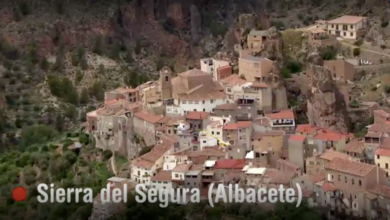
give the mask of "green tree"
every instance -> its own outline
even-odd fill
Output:
[[[80,104],[84,105],[87,104],[88,104],[89,100],[89,93],[87,89],[85,88],[83,88],[80,94]]]
[[[103,37],[100,35],[99,35],[95,37],[94,41],[93,52],[99,55],[103,55],[104,53],[104,49],[105,45],[104,44]]]
[[[31,126],[23,128],[21,132],[19,146],[23,149],[24,149],[30,145],[43,143],[54,138],[58,133],[56,131],[53,127],[46,125],[33,125],[35,126]]]
[[[360,48],[354,48],[353,50],[353,54],[356,58],[357,57],[359,56],[361,51],[360,52]]]

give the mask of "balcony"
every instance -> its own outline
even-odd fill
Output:
[[[239,121],[251,121],[251,117],[247,114],[240,114],[236,116],[236,120]]]
[[[272,122],[272,125],[275,126],[294,126],[294,124],[295,124],[293,120],[287,120],[289,121],[285,120],[287,121],[280,121]]]

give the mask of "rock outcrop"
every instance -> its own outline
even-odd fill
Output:
[[[307,100],[307,114],[309,123],[315,126],[318,126],[345,133],[348,132],[348,121],[346,104],[343,96],[340,92],[335,82],[332,78],[331,71],[325,67],[317,64],[323,63],[317,52],[319,51],[315,51],[308,55],[307,72],[309,80],[309,88]]]
[[[282,39],[281,34],[277,29],[276,27],[272,27],[267,30],[266,30],[265,34],[267,41],[264,45],[264,49],[255,56],[260,56],[270,58],[268,59],[274,60],[283,61],[283,43]]]
[[[381,31],[379,26],[377,25],[373,25],[366,35],[365,38],[366,41],[371,42],[372,46],[378,46],[385,45],[385,43],[382,31]]]
[[[201,17],[200,13],[198,9],[195,5],[191,5],[190,10],[191,16],[190,14],[191,30],[191,36],[192,42],[196,44],[200,41],[202,37],[201,32],[202,31],[201,24]]]

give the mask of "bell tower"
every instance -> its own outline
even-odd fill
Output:
[[[172,81],[171,83],[172,72],[170,68],[166,66],[164,66],[160,71],[160,79],[161,93],[161,97],[162,101],[165,101],[173,98],[172,91]]]

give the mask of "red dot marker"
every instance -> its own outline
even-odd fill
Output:
[[[20,202],[26,199],[26,190],[22,187],[17,187],[13,189],[12,193],[12,197],[15,201]]]

